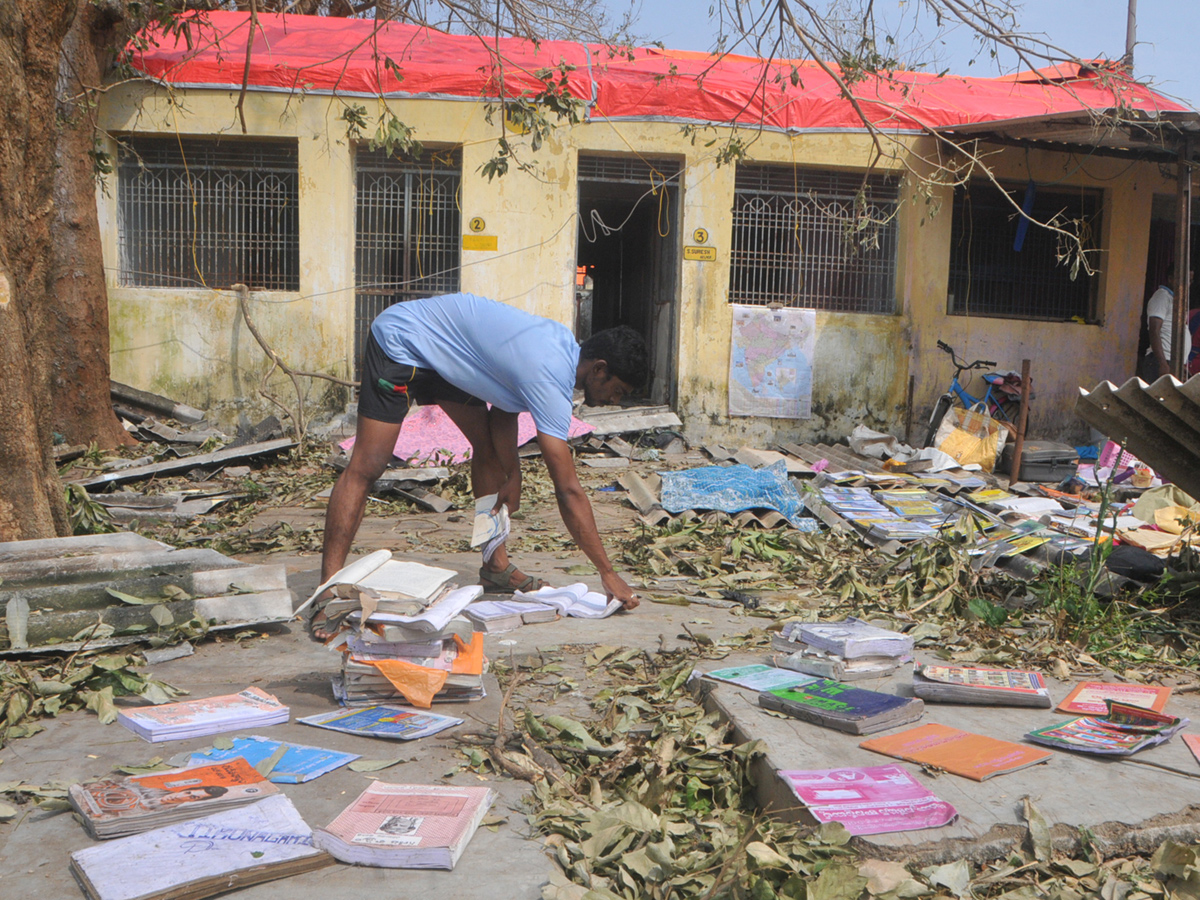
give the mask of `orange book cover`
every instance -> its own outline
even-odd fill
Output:
[[[1083,682],[1075,686],[1056,709],[1060,712],[1087,715],[1107,715],[1108,709],[1105,700],[1109,699],[1156,712],[1162,712],[1171,693],[1171,687],[1126,683],[1109,683]]]
[[[207,802],[216,801],[215,806],[219,807],[240,802],[250,802],[279,792],[279,788],[267,780],[243,758],[238,757],[219,763],[130,777],[118,780],[108,779],[76,785],[69,792],[80,810],[91,819],[104,820],[146,816],[181,804],[194,805],[197,816],[205,815]]]
[[[1200,735],[1190,734],[1184,734],[1180,736],[1199,763],[1200,761]]]
[[[918,764],[935,767],[972,780],[983,781],[995,775],[1003,774],[1046,761],[1052,754],[1047,751],[963,731],[939,724],[927,724],[895,734],[870,739],[859,744],[862,748]]]

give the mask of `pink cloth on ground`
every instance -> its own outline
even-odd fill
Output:
[[[438,405],[418,406],[405,417],[393,452],[394,456],[408,462],[410,466],[457,464],[471,459],[471,447],[464,435]],[[518,417],[518,446],[528,443],[536,437],[536,428],[530,413],[520,413]],[[595,427],[572,416],[568,436],[573,438],[594,431]],[[348,452],[353,446],[356,438],[352,437],[338,445]]]

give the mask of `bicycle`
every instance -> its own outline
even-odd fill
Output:
[[[982,405],[992,417],[1006,423],[1012,423],[1019,407],[1021,384],[1020,376],[1013,373],[1003,374],[995,371],[983,376],[988,387],[983,397],[977,397],[966,390],[959,381],[963,373],[996,367],[996,361],[977,360],[969,364],[961,362],[953,349],[942,340],[938,340],[936,347],[949,354],[956,371],[948,390],[939,397],[930,416],[928,429],[923,446],[931,446],[943,419],[956,400],[961,402],[965,408],[972,409]]]

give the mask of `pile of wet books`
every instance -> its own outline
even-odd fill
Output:
[[[343,654],[341,668],[333,680],[334,695],[346,706],[366,706],[399,702],[427,708],[433,702],[463,702],[484,698],[483,674],[485,665],[483,636],[465,616],[454,614],[445,623],[413,622],[395,622],[392,615],[375,613],[364,621],[360,614],[352,614],[349,626],[333,643]],[[453,590],[442,602],[449,602],[452,607],[464,607],[483,592],[479,586]],[[442,624],[434,630],[424,630],[415,625]]]
[[[776,665],[807,674],[844,682],[889,674],[912,659],[913,640],[901,633],[874,626],[859,619],[850,618],[844,621],[833,623],[788,623],[780,633],[772,637],[772,648],[786,655],[774,659]]]
[[[485,665],[482,634],[476,634],[472,623],[461,613],[483,593],[480,586],[457,587],[453,571],[393,558],[390,551],[382,550],[349,564],[316,590],[313,599],[331,587],[338,595],[324,606],[327,618],[340,624],[326,645],[342,653],[342,666],[333,679],[334,696],[345,706],[370,706],[399,703],[428,708],[432,702],[460,702],[480,699],[485,695],[482,678]]]

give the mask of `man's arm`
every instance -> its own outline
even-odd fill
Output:
[[[578,479],[570,447],[565,441],[539,432],[537,438],[553,484],[561,516],[570,534],[580,548],[597,569],[608,597],[618,599],[626,609],[632,609],[639,605],[639,601],[628,584],[615,572],[599,536],[590,502]]]
[[[1151,315],[1146,318],[1149,332],[1149,338],[1151,350],[1157,361],[1160,376],[1170,374],[1171,368],[1168,359],[1168,352],[1163,348],[1162,334],[1163,318]]]

